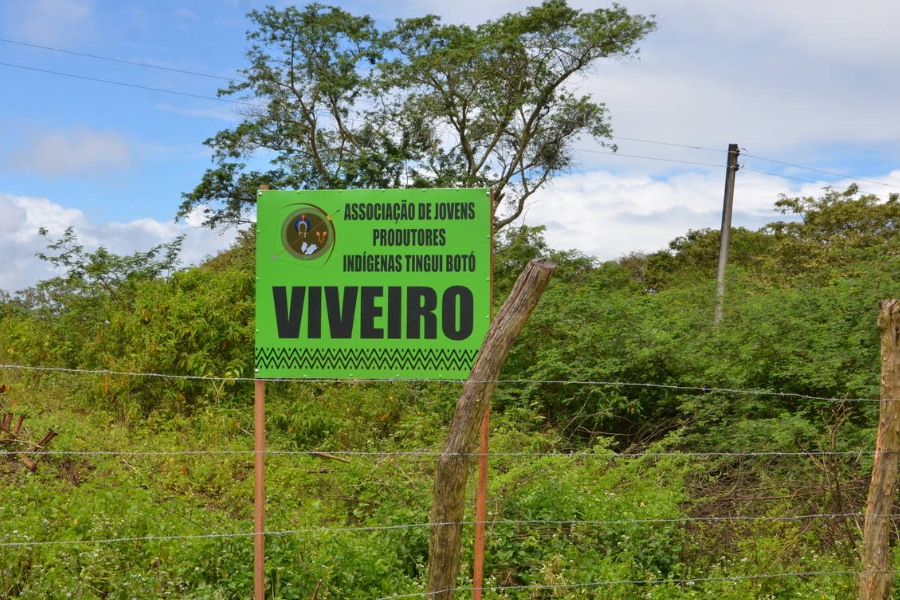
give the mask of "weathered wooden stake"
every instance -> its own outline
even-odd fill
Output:
[[[6,412],[0,419],[0,433],[4,433],[7,435],[0,438],[0,443],[20,444],[29,445],[29,442],[19,437],[25,418],[24,414],[19,416],[14,427],[12,424],[15,417],[11,412]],[[31,453],[44,451],[46,446],[59,434],[51,429],[44,436],[41,440],[35,443],[31,443],[27,449],[17,454],[21,462],[32,472],[36,471],[38,464],[37,459],[33,460],[26,454]]]
[[[484,413],[496,384],[496,380],[514,342],[537,303],[557,266],[552,262],[541,258],[530,262],[518,279],[509,297],[492,322],[469,377],[462,390],[443,450],[438,459],[436,468],[429,551],[429,576],[427,597],[440,600],[452,600],[460,557],[462,523],[468,470]]]
[[[871,482],[868,496],[861,553],[860,600],[890,600],[893,576],[890,565],[890,542],[891,518],[896,487],[900,446],[900,300],[881,300],[878,321],[881,338],[881,393],[880,412]]]

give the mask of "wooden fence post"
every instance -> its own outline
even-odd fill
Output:
[[[861,553],[860,600],[890,600],[893,577],[890,564],[890,534],[900,452],[900,300],[881,300],[878,321],[881,338],[881,392],[880,413],[871,482],[868,496]]]
[[[541,258],[530,262],[518,279],[510,295],[492,322],[469,377],[462,390],[443,450],[438,459],[436,468],[429,551],[428,597],[440,600],[452,600],[460,557],[462,524],[468,470],[484,413],[496,384],[496,380],[514,341],[524,326],[556,268],[555,263]]]

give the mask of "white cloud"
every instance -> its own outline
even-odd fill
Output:
[[[30,41],[34,43],[61,46],[70,45],[76,42],[90,37],[93,27],[93,2],[89,0],[30,0],[9,3],[6,12],[6,24],[4,28],[9,36],[15,31],[17,39]]]
[[[0,263],[0,289],[14,291],[30,287],[39,281],[59,275],[50,264],[38,259],[35,254],[46,250],[47,240],[38,235],[38,228],[48,228],[48,237],[52,240],[58,239],[69,226],[73,227],[79,242],[90,252],[101,246],[116,254],[127,255],[172,241],[180,234],[187,235],[182,247],[181,260],[183,265],[197,264],[206,258],[217,254],[231,245],[235,239],[236,231],[216,232],[187,223],[163,222],[146,218],[127,222],[97,223],[90,221],[81,211],[65,208],[45,198],[16,196],[0,193],[0,254],[5,258]]]
[[[758,0],[751,2],[696,0],[631,0],[624,4],[631,14],[655,15],[658,29],[636,44],[640,51],[639,60],[601,60],[580,86],[582,91],[607,104],[616,134],[699,145],[722,145],[733,141],[765,155],[789,156],[820,142],[854,143],[891,142],[900,137],[900,120],[895,118],[895,104],[884,99],[900,96],[900,38],[895,31],[900,15],[900,4],[893,0],[870,0],[857,10],[849,10],[846,3],[835,0]],[[447,22],[479,23],[510,11],[521,12],[526,6],[511,0],[463,0],[449,4],[436,0],[404,1],[392,9],[407,17],[433,11]],[[598,6],[589,0],[569,0],[572,7],[589,12]],[[379,12],[371,3],[361,3],[361,9]]]
[[[21,141],[7,151],[7,170],[11,167],[35,172],[41,176],[54,177],[70,176],[87,177],[101,174],[105,171],[127,169],[133,164],[133,154],[129,142],[120,134],[112,132],[95,131],[83,128],[64,131],[28,130]]]
[[[530,226],[546,225],[546,239],[551,248],[563,250],[574,249],[603,260],[615,259],[631,252],[651,252],[666,248],[669,241],[692,230],[720,227],[724,192],[724,167],[720,173],[686,173],[661,179],[644,176],[617,175],[601,171],[589,172],[560,178],[538,193],[521,221]],[[744,172],[736,180],[732,226],[755,230],[770,222],[792,218],[775,212],[774,203],[780,195],[821,197],[825,183],[799,183],[764,174]],[[862,193],[871,193],[883,198],[900,188],[900,170],[878,179],[890,186],[862,181],[860,186]],[[852,181],[846,180],[832,184],[833,189],[844,190]]]
[[[630,0],[625,4],[630,14],[655,15],[659,28],[637,43],[640,59],[601,60],[582,82],[579,90],[608,105],[615,133],[632,137],[670,141],[686,144],[723,146],[732,141],[763,155],[794,158],[818,144],[877,143],[893,144],[900,136],[900,120],[895,118],[895,104],[888,100],[900,94],[900,38],[894,30],[900,18],[900,4],[893,0],[869,0],[856,11],[837,0],[757,0],[753,2],[698,0]],[[400,0],[387,10],[375,2],[356,1],[356,12],[373,13],[384,19],[415,16],[430,12],[441,15],[445,22],[479,23],[511,11],[522,12],[527,5],[513,0],[462,0],[450,3],[433,0]],[[599,6],[590,0],[569,0],[572,7],[588,12]],[[659,173],[657,166],[649,165],[645,172]]]
[[[848,12],[846,4],[830,0],[758,1],[749,3],[691,0],[675,3],[668,0],[634,0],[627,5],[631,13],[656,13],[659,28],[640,43],[640,61],[602,61],[582,89],[609,105],[615,130],[626,135],[706,145],[733,141],[758,151],[792,153],[821,142],[863,142],[890,140],[900,137],[900,123],[892,117],[893,105],[883,100],[900,94],[900,64],[893,58],[900,53],[900,38],[890,30],[900,17],[900,4],[889,0],[871,0],[864,9]]]
[[[632,11],[657,13],[661,29],[673,24],[684,34],[703,39],[730,40],[738,50],[753,44],[754,48],[789,52],[792,58],[799,54],[818,59],[831,67],[855,63],[871,66],[873,62],[893,63],[899,44],[895,31],[900,15],[900,5],[892,0],[869,0],[857,10],[848,10],[848,4],[835,0],[757,0],[753,2],[723,2],[711,3],[707,0],[687,0],[674,4],[666,0],[634,0],[627,5]]]

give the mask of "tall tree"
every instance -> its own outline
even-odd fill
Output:
[[[443,24],[437,15],[396,21],[394,29],[380,31],[371,17],[359,17],[335,7],[311,4],[302,9],[269,7],[248,15],[257,28],[249,33],[248,67],[240,71],[244,78],[221,90],[220,95],[241,97],[247,105],[242,123],[207,140],[215,162],[192,192],[184,194],[179,217],[203,208],[208,226],[243,223],[260,184],[293,189],[487,186],[495,191],[494,215],[499,228],[519,217],[528,198],[548,180],[574,165],[573,143],[584,134],[607,144],[610,138],[609,119],[604,105],[575,92],[576,81],[602,58],[636,55],[635,44],[656,27],[652,18],[631,15],[620,6],[586,12],[570,8],[564,0],[546,0],[540,5],[475,26]]]

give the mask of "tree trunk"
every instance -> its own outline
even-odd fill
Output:
[[[883,300],[880,304],[878,323],[881,334],[881,394],[880,413],[872,475],[866,510],[861,558],[860,589],[859,600],[890,600],[893,581],[893,574],[890,567],[890,540],[891,518],[896,487],[900,446],[900,300]]]
[[[478,437],[479,426],[496,384],[497,378],[515,339],[523,328],[556,268],[552,261],[537,259],[530,262],[518,279],[510,295],[493,321],[458,402],[443,450],[438,459],[436,468],[429,551],[428,597],[440,600],[452,599],[460,558],[462,522],[464,514],[465,490],[469,467]]]

